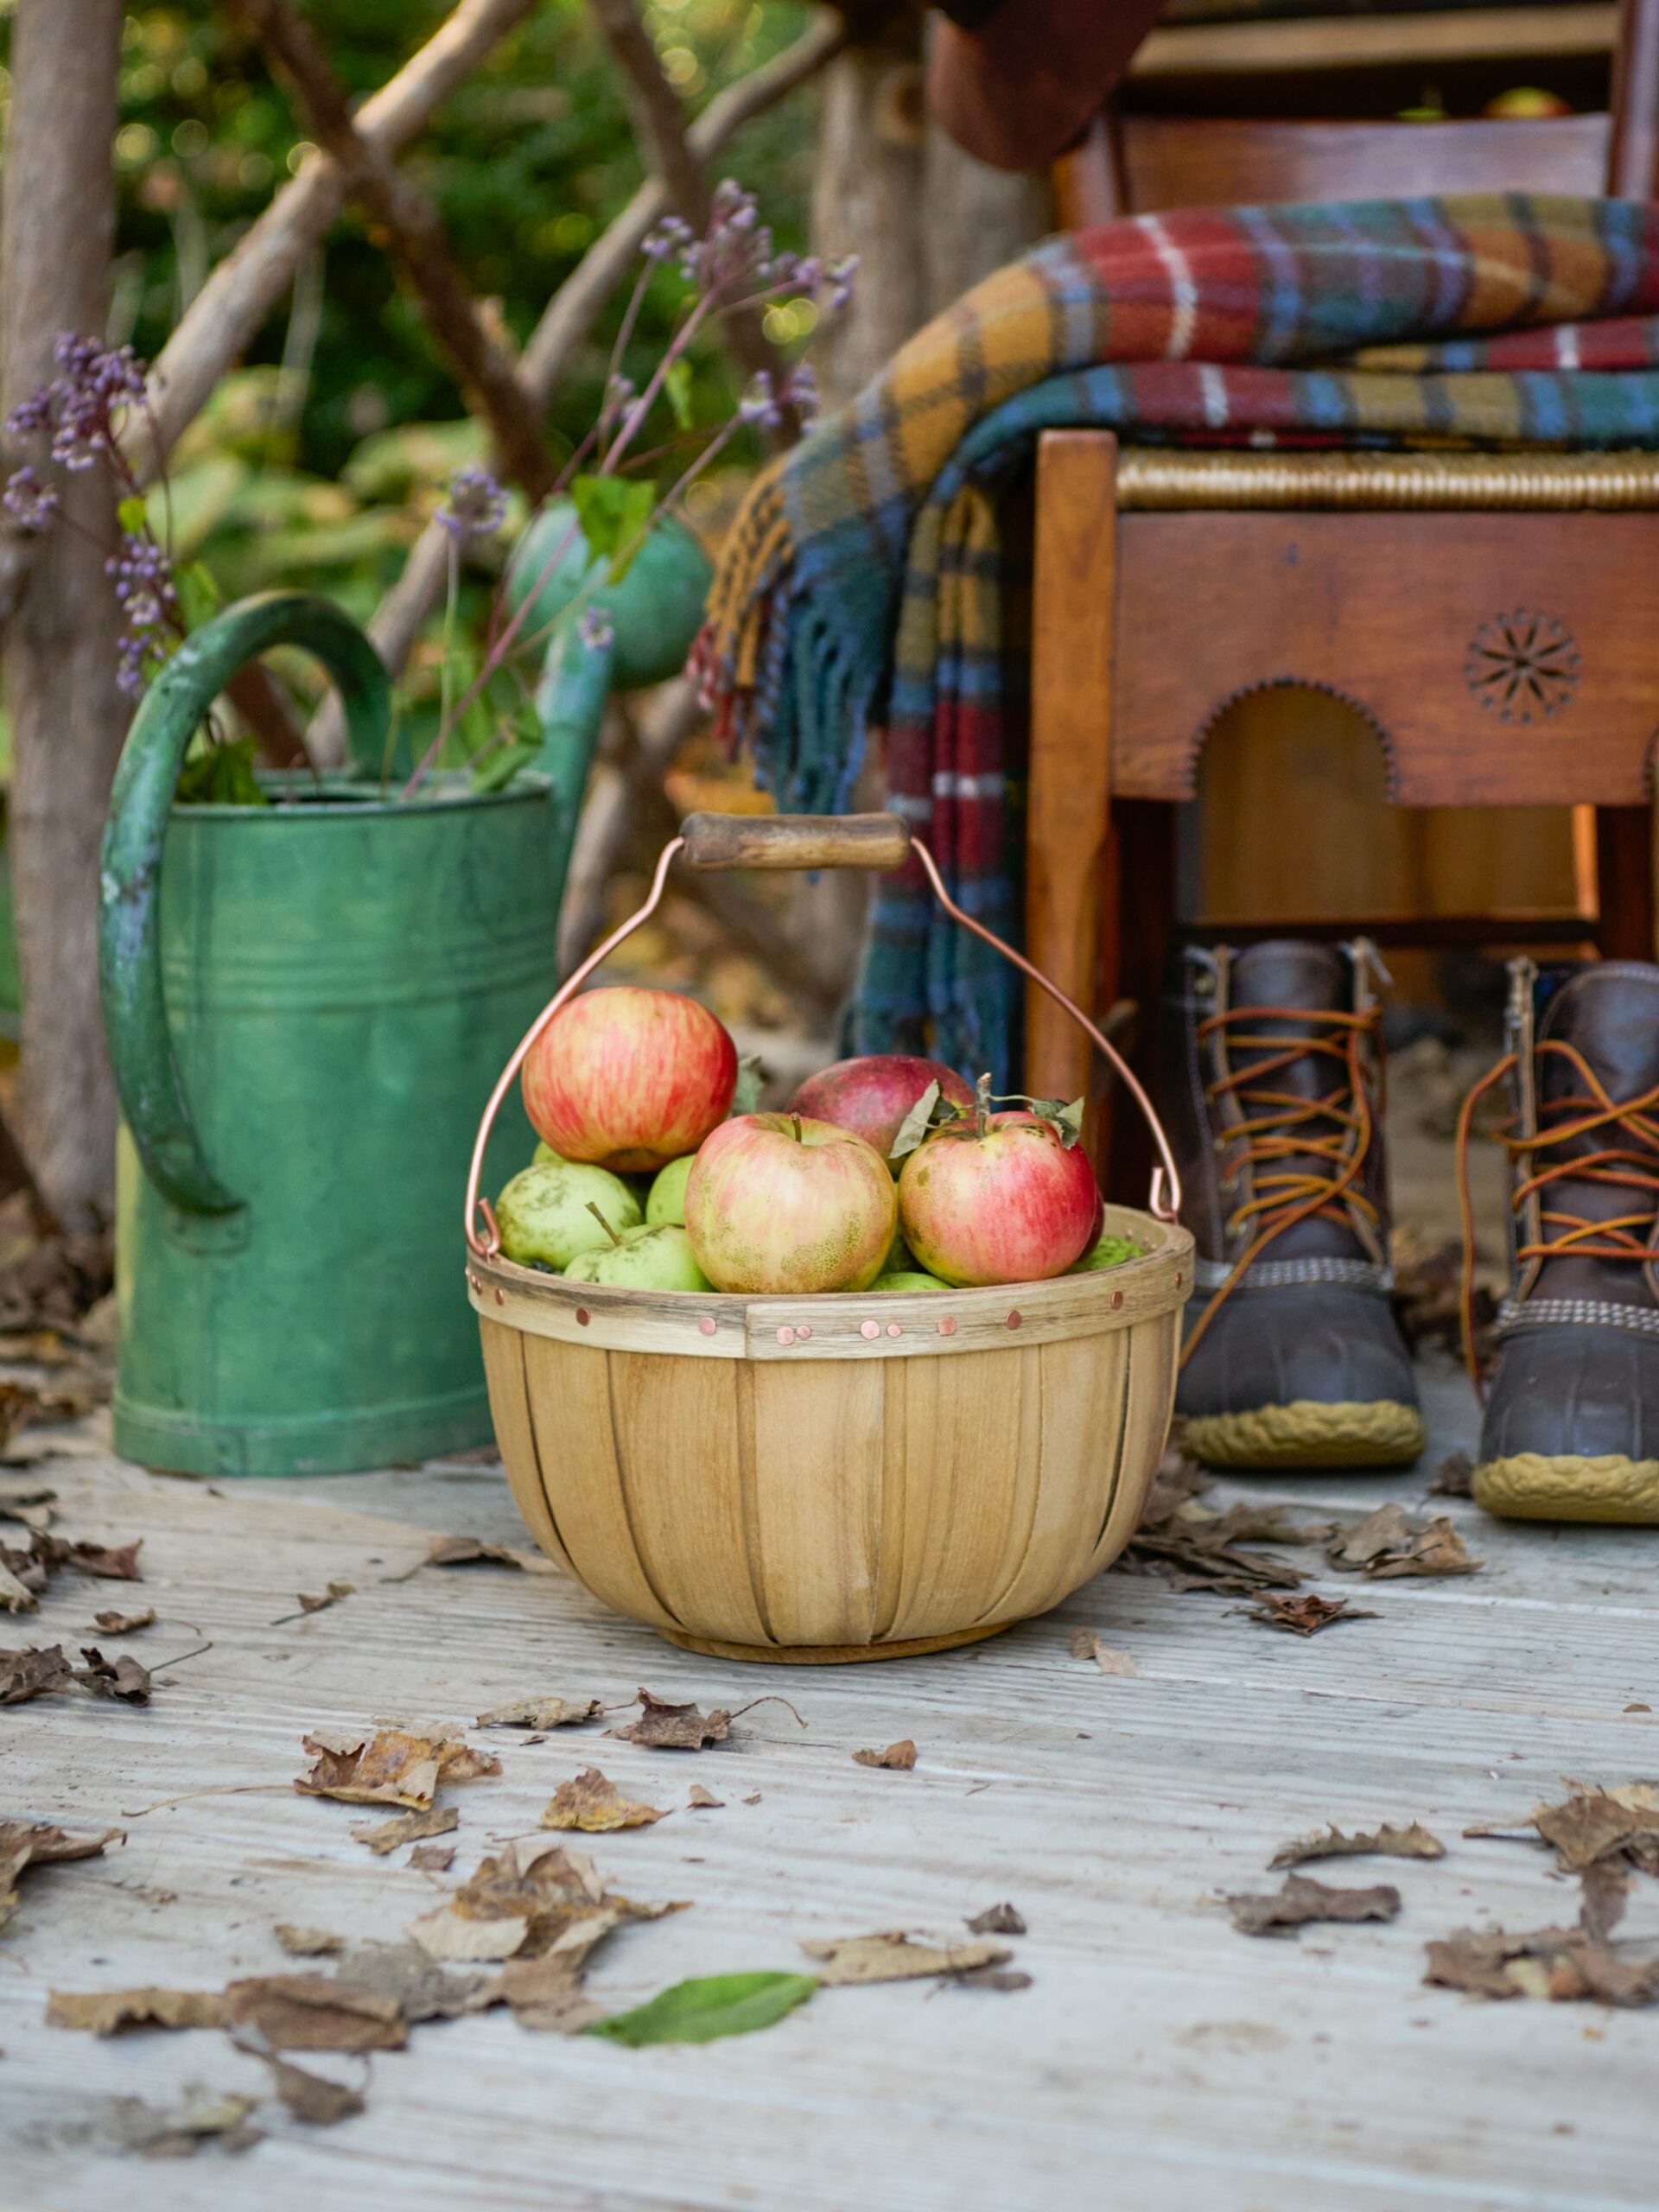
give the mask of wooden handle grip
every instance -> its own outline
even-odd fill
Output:
[[[830,817],[813,815],[747,816],[696,813],[686,817],[681,829],[686,861],[697,870],[757,869],[796,870],[859,868],[883,871],[900,867],[907,856],[910,843],[908,828],[898,816],[884,813]]]

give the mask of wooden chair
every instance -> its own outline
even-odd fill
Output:
[[[1273,934],[1369,935],[1382,944],[1592,944],[1611,956],[1654,957],[1650,763],[1659,705],[1659,456],[1207,453],[1123,447],[1104,432],[1050,432],[1040,442],[1038,469],[1027,917],[1031,957],[1075,999],[1100,1009],[1127,997],[1154,1009],[1174,919],[1175,804],[1194,798],[1199,751],[1224,708],[1266,686],[1308,685],[1349,701],[1368,718],[1389,761],[1389,798],[1402,805],[1579,808],[1574,911],[1277,918]],[[1074,218],[1236,200],[1258,202],[1471,189],[1534,189],[1653,197],[1659,165],[1659,0],[1624,0],[1608,111],[1548,119],[1427,124],[1111,114],[1075,157],[1063,198]],[[1077,1096],[1089,1080],[1068,1022],[1038,993],[1027,1005],[1027,1086],[1034,1096]]]

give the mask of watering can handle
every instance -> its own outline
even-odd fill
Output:
[[[537,1038],[594,969],[658,909],[676,855],[705,873],[730,868],[815,869],[828,867],[861,867],[887,871],[915,858],[943,909],[952,919],[988,944],[1051,996],[1082,1028],[1132,1095],[1152,1135],[1158,1156],[1152,1179],[1148,1209],[1160,1220],[1175,1221],[1181,1204],[1181,1180],[1166,1135],[1148,1094],[1109,1039],[1075,1003],[1023,956],[964,911],[951,898],[929,849],[898,815],[738,817],[701,813],[690,815],[658,858],[646,903],[590,954],[569,977],[524,1037],[495,1084],[476,1135],[466,1196],[464,1225],[468,1247],[480,1258],[493,1258],[500,1245],[491,1202],[480,1194],[488,1139],[505,1095]]]
[[[163,988],[160,918],[162,855],[169,815],[188,744],[211,704],[240,668],[275,645],[293,644],[310,652],[334,680],[345,710],[351,754],[358,767],[379,772],[390,725],[390,684],[384,665],[364,632],[333,603],[314,594],[291,592],[258,594],[213,619],[187,639],[152,683],[134,717],[117,770],[102,849],[99,925],[100,988],[105,1031],[123,1113],[147,1173],[166,1198],[186,1211],[214,1216],[235,1211],[242,1204],[214,1175],[203,1153],[173,1048]]]

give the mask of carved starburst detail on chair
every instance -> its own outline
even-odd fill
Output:
[[[1470,642],[1464,671],[1469,688],[1481,704],[1507,723],[1525,723],[1552,717],[1573,699],[1582,675],[1578,642],[1558,616],[1519,607],[1484,622]]]

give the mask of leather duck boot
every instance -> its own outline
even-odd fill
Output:
[[[1185,1191],[1181,1218],[1196,1236],[1198,1255],[1177,1404],[1187,1450],[1212,1465],[1281,1468],[1403,1465],[1419,1456],[1426,1439],[1410,1360],[1390,1306],[1385,1161],[1381,1125],[1382,1052],[1370,946],[1271,940],[1243,948],[1189,949],[1181,956],[1179,1002],[1166,1020],[1166,1092]]]
[[[1516,1112],[1506,1141],[1512,1160],[1511,1288],[1499,1312],[1499,1359],[1484,1417],[1474,1497],[1494,1514],[1588,1521],[1659,1523],[1659,967],[1622,960],[1538,968],[1526,959],[1511,962],[1507,1056],[1466,1101],[1460,1128],[1460,1166],[1478,1096],[1507,1077]],[[1464,1177],[1465,1349],[1473,1234]]]

